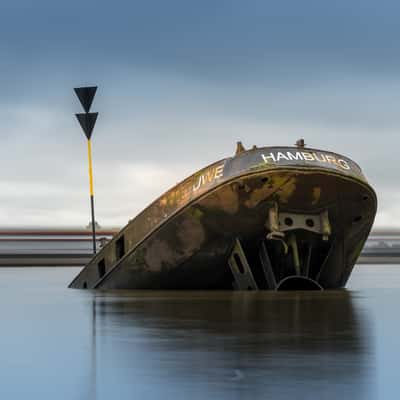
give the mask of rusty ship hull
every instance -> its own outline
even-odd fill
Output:
[[[294,147],[264,147],[250,150],[212,164],[189,177],[161,196],[131,221],[100,250],[69,285],[74,288],[105,289],[225,289],[258,290],[322,288],[327,289],[343,287],[347,281],[372,227],[377,207],[376,195],[357,164],[348,158],[328,151]]]

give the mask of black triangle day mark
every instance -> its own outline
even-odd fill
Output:
[[[94,127],[97,119],[98,114],[97,112],[95,113],[82,113],[76,114],[76,116],[88,140],[90,140],[93,130]]]
[[[97,90],[97,86],[93,86],[91,87],[84,87],[74,88],[74,90],[78,98],[86,113],[88,113],[92,104],[95,95]]]

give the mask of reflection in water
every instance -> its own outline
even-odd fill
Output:
[[[398,360],[400,356],[400,324],[396,318],[400,296],[400,268],[393,266],[362,266],[352,275],[350,291],[289,293],[175,292],[104,292],[73,290],[65,288],[78,271],[72,268],[48,269],[32,268],[0,269],[0,313],[1,317],[0,344],[0,399],[82,400],[127,399],[250,399],[261,398],[284,399],[359,399],[394,398],[398,385]]]
[[[132,398],[132,393],[158,398],[256,398],[318,398],[335,399],[345,396],[368,399],[369,368],[364,367],[368,337],[365,322],[356,312],[350,293],[346,291],[321,292],[300,292],[277,293],[143,292],[101,292],[94,295],[92,304],[93,318],[93,343],[92,356],[96,358],[94,364],[92,393],[97,398],[108,398],[118,386],[119,398]]]

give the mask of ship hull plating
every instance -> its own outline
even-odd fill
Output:
[[[344,287],[372,226],[376,211],[376,196],[357,165],[348,158],[332,153],[309,149],[300,151],[296,148],[263,148],[245,152],[238,156],[220,161],[191,176],[159,198],[134,219],[101,250],[72,282],[70,287],[82,288],[137,289],[268,289],[291,288],[301,281],[301,288],[306,280],[324,289]]]

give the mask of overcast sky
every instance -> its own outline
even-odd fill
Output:
[[[379,206],[376,226],[400,226],[399,148],[400,142],[400,5],[399,1],[297,0],[212,0],[78,1],[2,0],[0,4],[0,168],[0,226],[87,225],[89,221],[88,179],[85,139],[74,116],[81,108],[72,90],[74,86],[93,84],[100,86],[92,109],[100,113],[93,137],[93,149],[97,221],[104,226],[122,226],[156,197],[189,174],[211,162],[233,154],[237,139],[248,145],[291,145],[301,136],[311,146],[343,153],[359,163],[378,194]]]

